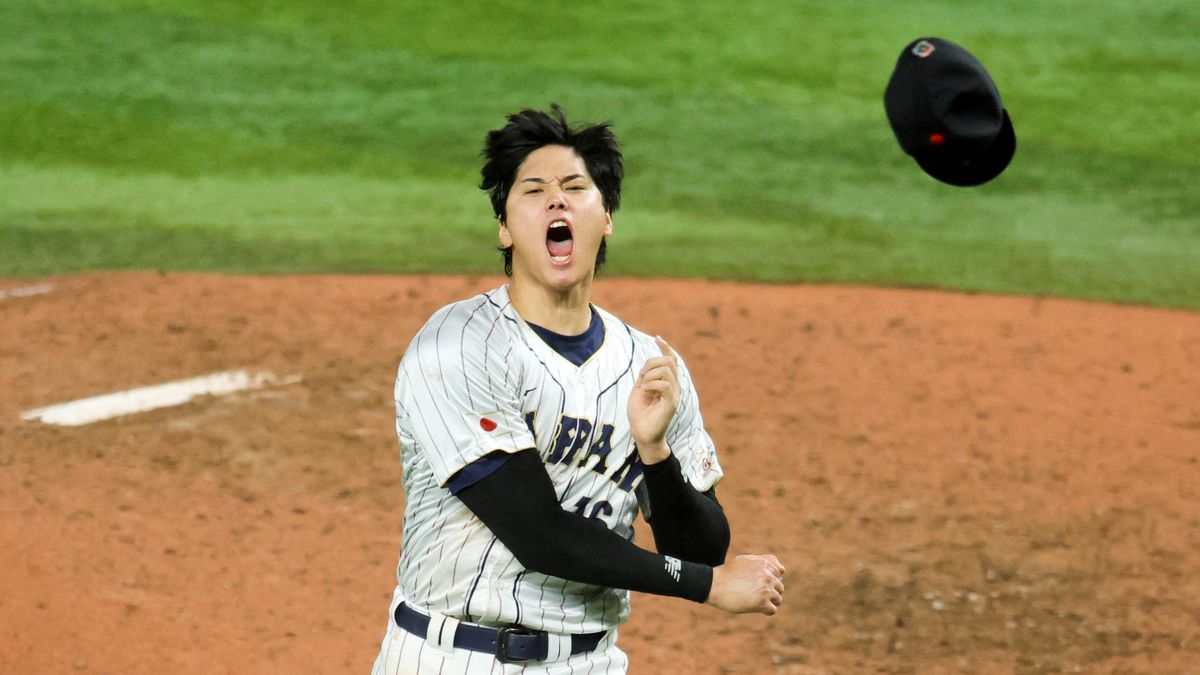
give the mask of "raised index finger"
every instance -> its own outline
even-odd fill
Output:
[[[672,347],[660,336],[656,336],[655,341],[663,355],[668,357],[674,360],[678,360],[678,355]]]

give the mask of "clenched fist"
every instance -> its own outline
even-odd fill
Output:
[[[713,569],[712,584],[707,603],[732,613],[747,613],[756,612],[770,616],[775,614],[782,602],[784,590],[783,578],[785,568],[774,555],[741,555]]]

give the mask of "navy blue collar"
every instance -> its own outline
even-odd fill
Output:
[[[558,353],[576,366],[580,366],[588,360],[600,347],[603,343],[605,334],[604,324],[594,307],[589,306],[591,313],[591,320],[588,328],[582,333],[578,335],[563,335],[534,324],[527,322],[531,329],[548,345]]]

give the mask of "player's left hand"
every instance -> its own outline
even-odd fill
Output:
[[[636,381],[628,401],[628,415],[632,434],[643,463],[654,464],[666,459],[671,452],[665,441],[666,432],[679,404],[681,390],[678,378],[678,358],[676,353],[662,337],[655,338],[662,355],[647,359]]]

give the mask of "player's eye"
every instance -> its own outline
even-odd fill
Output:
[[[534,194],[542,192],[542,188],[533,188],[526,191],[526,194]]]

